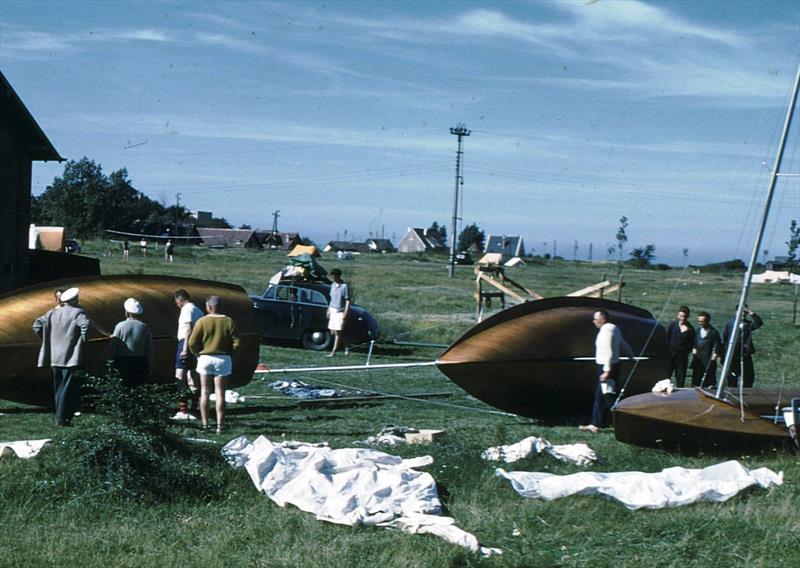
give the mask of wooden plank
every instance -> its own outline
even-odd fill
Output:
[[[506,293],[507,294],[522,302],[526,301],[526,299],[516,292],[482,273],[478,276],[480,278]]]
[[[589,286],[571,293],[567,294],[567,296],[572,297],[580,297],[589,296],[594,293],[598,293],[602,289],[611,286],[611,283],[608,279],[599,283],[595,284]],[[603,290],[603,292],[608,292],[608,290]]]

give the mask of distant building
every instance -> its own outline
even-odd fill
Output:
[[[789,263],[789,256],[775,256],[774,259],[766,262],[765,265],[766,270],[771,271],[780,271],[784,270],[788,267]]]
[[[296,245],[302,243],[298,233],[294,232],[277,232],[257,230],[256,235],[264,248],[275,250],[292,250]]]
[[[369,252],[386,253],[394,252],[395,249],[392,243],[389,239],[367,239],[365,242]]]
[[[64,161],[29,112],[4,75],[0,71],[0,292],[14,289],[29,283],[31,274],[31,256],[28,249],[29,239],[32,165],[32,161]]]
[[[340,241],[330,241],[322,248],[323,252],[361,252],[357,244],[350,241]]]
[[[405,236],[399,241],[397,249],[399,253],[407,253],[437,251],[446,251],[447,247],[437,236],[429,235],[427,229],[409,227]]]
[[[211,224],[213,217],[212,212],[202,211],[192,211],[191,216],[196,220],[198,225],[202,225]]]
[[[198,227],[197,231],[201,239],[203,244],[212,248],[262,248],[261,242],[257,238],[254,230],[232,229],[202,228]]]
[[[524,242],[521,236],[504,236],[489,235],[486,242],[484,253],[501,253],[504,262],[512,258],[525,256]]]

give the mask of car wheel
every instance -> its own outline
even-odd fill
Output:
[[[331,345],[332,341],[332,337],[329,330],[308,330],[303,334],[302,341],[305,348],[317,351],[327,350]]]

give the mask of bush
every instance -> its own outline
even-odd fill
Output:
[[[61,430],[50,445],[46,446],[38,460],[37,486],[62,498],[81,498],[100,495],[123,501],[165,502],[181,498],[204,499],[220,497],[229,469],[214,445],[207,448],[190,447],[183,438],[170,431],[169,415],[176,406],[177,395],[169,385],[146,385],[130,389],[125,387],[115,371],[110,371],[105,378],[88,377],[87,385],[92,390],[88,398],[98,415],[84,417],[71,428]]]

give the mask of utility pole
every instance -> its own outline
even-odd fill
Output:
[[[463,186],[463,177],[461,174],[462,138],[470,135],[470,130],[468,130],[464,124],[460,123],[454,128],[450,128],[451,135],[457,136],[458,142],[457,156],[455,172],[455,187],[451,234],[451,242],[449,260],[449,268],[448,273],[450,278],[454,277],[454,271],[456,251],[457,228],[458,214],[458,206],[460,186]]]
[[[180,203],[180,199],[181,193],[179,192],[177,193],[176,194],[176,200],[175,221],[175,228],[176,236],[178,233],[179,215]]]
[[[280,211],[281,210],[277,210],[272,212],[273,219],[272,234],[275,235],[278,233],[278,219]]]

